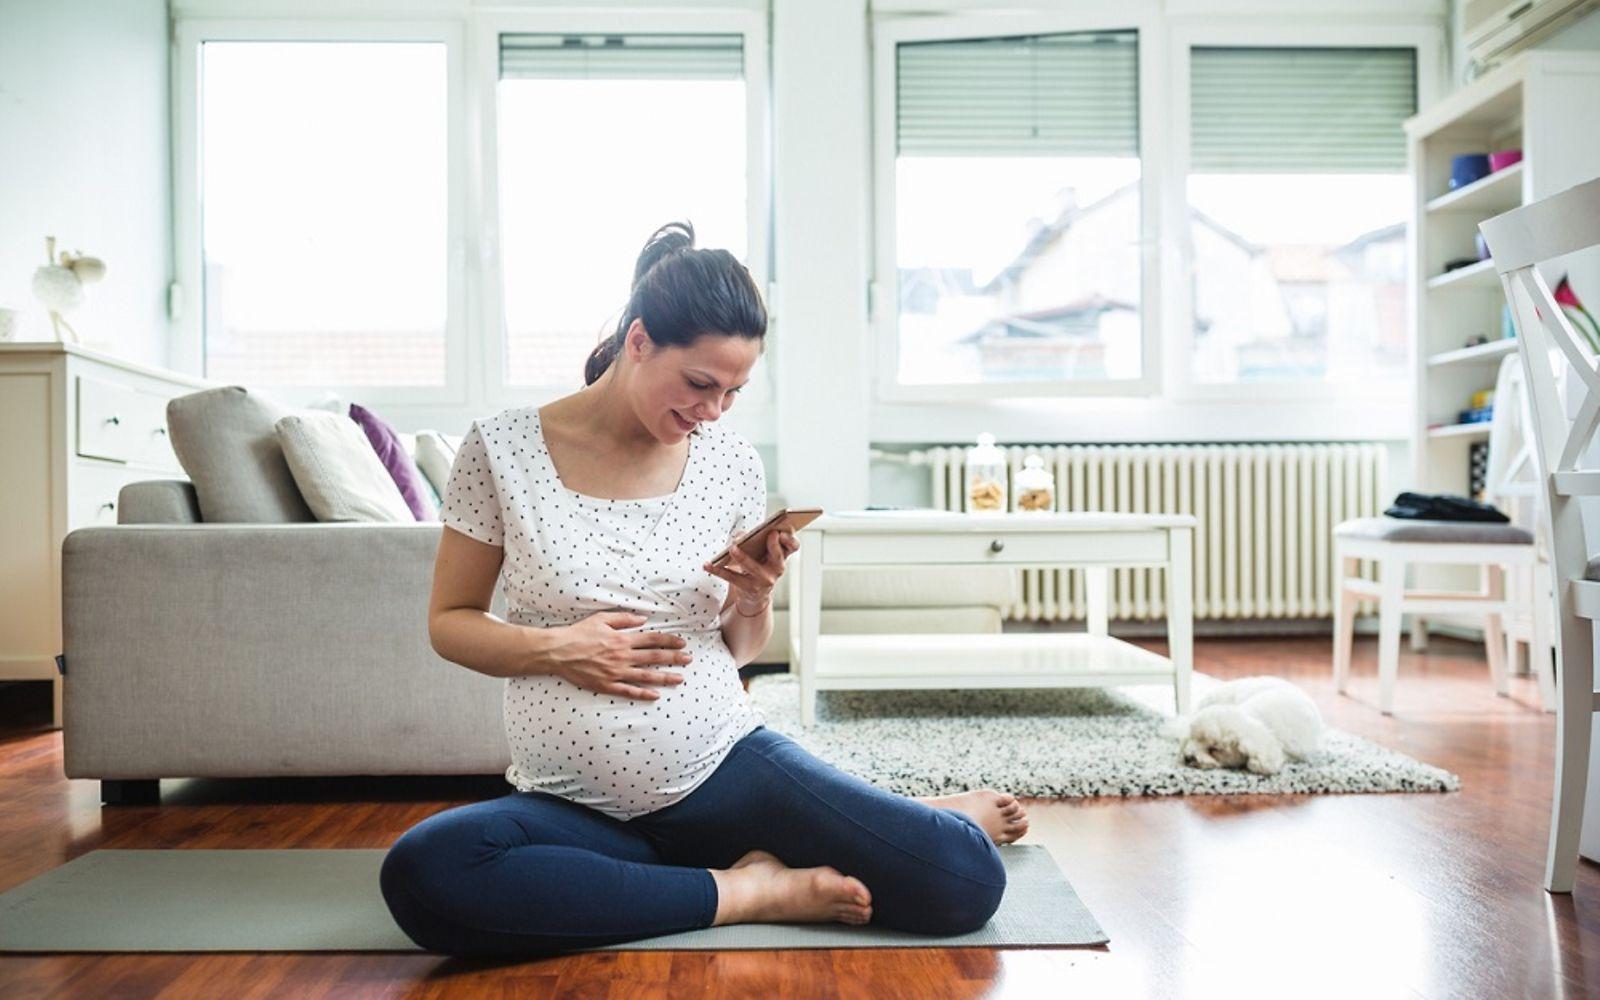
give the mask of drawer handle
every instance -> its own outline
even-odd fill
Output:
[[[120,419],[118,415],[114,414],[106,418],[105,423],[115,425],[120,425]]]
[[[162,435],[166,435],[168,432],[167,428],[163,426],[159,426],[153,429],[152,433]]]
[[[1004,547],[1004,542],[998,538],[991,541],[989,548],[990,552],[995,553],[1000,553]]]
[[[108,501],[101,504],[99,510],[115,510],[116,505],[114,501]]]

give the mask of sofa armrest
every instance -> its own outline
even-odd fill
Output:
[[[119,491],[117,507],[117,524],[177,524],[200,523],[202,519],[194,486],[190,480],[167,479],[163,480],[145,480],[124,484]]]
[[[432,651],[426,619],[439,526],[438,522],[130,525],[84,527],[63,539],[64,763],[67,777],[125,778],[312,774],[489,773],[510,763],[500,714],[504,681],[449,662]],[[498,585],[492,612],[505,616]]]

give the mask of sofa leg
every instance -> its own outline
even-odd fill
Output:
[[[119,779],[119,780],[101,780],[101,797],[103,805],[125,805],[160,804],[160,790],[159,779]]]

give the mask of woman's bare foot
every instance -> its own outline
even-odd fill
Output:
[[[916,797],[916,800],[938,808],[952,809],[971,817],[986,831],[998,846],[1018,840],[1027,832],[1028,826],[1025,809],[1014,796],[989,789],[981,789],[953,795],[934,797]]]
[[[849,924],[866,924],[871,916],[871,894],[860,880],[843,874],[830,866],[797,869],[786,867],[778,857],[766,851],[752,850],[726,870],[710,869],[718,888],[718,902],[714,925],[754,922],[789,922],[800,923],[837,921]]]

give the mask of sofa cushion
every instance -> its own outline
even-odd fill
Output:
[[[288,464],[304,498],[320,522],[373,521],[413,521],[417,520],[361,429],[351,418],[333,413],[306,411],[281,417],[276,428]]]
[[[1402,542],[1486,544],[1532,544],[1533,536],[1525,530],[1510,524],[1486,522],[1452,521],[1385,517],[1369,517],[1346,521],[1336,526],[1334,533],[1337,538]]]
[[[425,479],[393,426],[372,411],[355,403],[350,403],[349,416],[361,429],[417,521],[438,521],[438,509],[430,498]]]
[[[416,431],[415,459],[419,468],[435,490],[436,495],[443,497],[460,442],[457,438],[453,444],[448,436],[433,430]]]
[[[166,410],[171,445],[194,488],[201,514],[205,522],[250,523],[311,522],[316,518],[297,487],[275,431],[275,424],[287,411],[269,400],[236,385],[204,390],[169,400]]]

